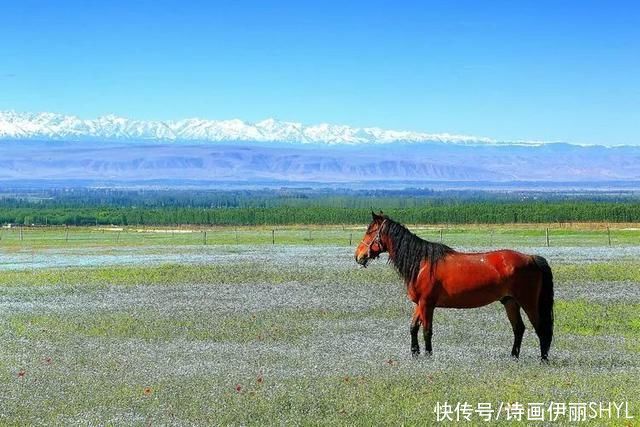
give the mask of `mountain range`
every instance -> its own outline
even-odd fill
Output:
[[[19,113],[11,111],[0,111],[0,139],[46,139],[71,141],[77,140],[138,141],[225,142],[236,141],[279,142],[323,144],[355,144],[409,142],[496,143],[493,139],[472,136],[443,134],[433,134],[405,131],[387,130],[375,127],[360,128],[343,125],[322,124],[306,126],[300,123],[268,119],[255,123],[248,123],[241,120],[207,120],[195,118],[173,121],[151,121],[133,120],[112,115],[105,116],[94,119],[82,119],[75,116],[50,113]]]
[[[236,120],[220,121],[193,119],[177,121],[139,121],[110,116],[90,120],[50,113],[24,113],[0,112],[0,186],[23,181],[36,182],[43,186],[52,181],[110,182],[116,185],[141,184],[161,181],[168,186],[193,182],[207,182],[209,186],[223,187],[229,183],[332,183],[380,186],[385,183],[423,185],[435,182],[475,183],[480,182],[508,183],[517,181],[602,183],[615,182],[640,183],[640,146],[583,146],[564,143],[514,142],[444,134],[429,134],[324,124],[312,126],[269,120],[251,124]]]

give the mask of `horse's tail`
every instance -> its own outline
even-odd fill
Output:
[[[540,339],[540,344],[542,359],[546,361],[553,335],[553,326],[554,320],[553,305],[554,301],[553,278],[551,269],[545,258],[536,255],[532,258],[542,274],[542,281],[538,301],[538,319],[539,323],[536,329]]]

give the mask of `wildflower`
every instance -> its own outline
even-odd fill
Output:
[[[144,395],[149,396],[147,395],[151,395],[153,390],[152,389],[151,387],[145,387],[143,391]]]
[[[262,374],[259,374],[256,380],[258,384],[262,384],[264,380],[264,379]]]
[[[242,390],[242,386],[239,384],[237,384],[235,388],[236,392],[240,393]]]
[[[20,378],[23,378],[25,376],[26,372],[24,369],[20,369],[17,375],[19,379]]]

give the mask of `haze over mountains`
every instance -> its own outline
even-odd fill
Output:
[[[89,182],[141,183],[161,180],[165,184],[206,181],[211,185],[217,182],[295,182],[338,183],[365,182],[422,183],[451,181],[458,182],[499,182],[522,181],[553,182],[596,182],[619,181],[635,182],[640,180],[640,148],[635,146],[582,146],[560,143],[513,142],[446,134],[432,134],[323,124],[311,126],[269,119],[253,124],[235,120],[220,121],[193,119],[174,121],[139,121],[110,116],[89,120],[57,114],[0,112],[0,181],[41,180],[44,186],[48,180],[79,180]]]

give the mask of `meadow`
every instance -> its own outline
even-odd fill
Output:
[[[410,358],[408,325],[412,308],[400,279],[382,258],[363,270],[353,262],[353,249],[361,237],[364,227],[225,227],[188,229],[75,227],[4,229],[0,241],[0,425],[88,424],[93,425],[262,425],[266,424],[421,425],[436,423],[436,404],[490,403],[495,410],[502,404],[541,402],[628,402],[630,419],[587,419],[586,425],[636,425],[640,419],[640,233],[631,223],[610,229],[596,224],[550,227],[548,245],[545,225],[445,227],[408,225],[424,237],[467,250],[510,247],[545,256],[553,268],[556,286],[556,332],[548,366],[539,364],[537,340],[528,322],[520,361],[509,358],[513,333],[500,303],[473,310],[435,310],[434,355]],[[498,424],[520,424],[499,414]],[[475,413],[472,424],[483,422]]]

